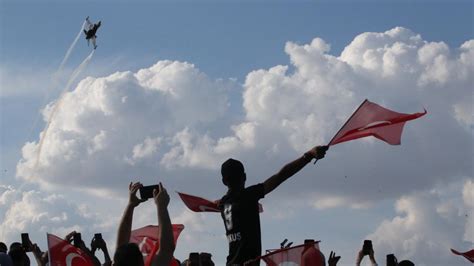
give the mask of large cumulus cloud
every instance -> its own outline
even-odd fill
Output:
[[[123,72],[100,78],[86,78],[64,98],[63,106],[54,119],[46,138],[38,169],[34,169],[38,142],[27,143],[23,148],[23,159],[19,162],[17,175],[26,180],[58,185],[73,184],[84,187],[113,188],[115,184],[133,176],[155,176],[160,174],[186,181],[186,171],[193,170],[194,178],[201,178],[203,187],[214,187],[216,181],[203,178],[218,175],[217,166],[228,156],[243,158],[251,174],[260,178],[270,175],[284,163],[300,154],[313,145],[327,142],[344,121],[365,97],[389,108],[406,113],[428,109],[428,116],[407,124],[401,147],[392,147],[374,140],[362,140],[336,146],[329,151],[328,158],[310,172],[305,170],[301,179],[289,186],[290,191],[305,192],[318,208],[341,206],[349,202],[356,207],[362,207],[379,198],[396,198],[410,191],[427,188],[439,181],[448,182],[457,176],[470,176],[472,172],[471,147],[472,108],[469,96],[473,79],[474,41],[467,41],[455,50],[440,42],[428,42],[408,29],[397,27],[386,32],[359,34],[338,56],[330,55],[330,45],[320,38],[315,38],[311,43],[302,45],[290,42],[284,46],[292,64],[252,71],[248,74],[242,88],[242,119],[230,112],[228,106],[239,99],[227,99],[230,89],[235,89],[236,84],[230,81],[212,80],[190,63],[163,61],[135,73]],[[53,107],[52,102],[44,111],[46,117]]]
[[[122,72],[99,78],[86,78],[79,83],[75,89],[64,96],[60,107],[53,118],[50,128],[44,138],[44,145],[37,164],[39,142],[26,143],[23,149],[23,158],[18,165],[16,174],[24,179],[46,185],[58,185],[73,184],[80,187],[108,188],[119,182],[121,177],[127,180],[132,176],[149,175],[158,165],[161,158],[157,155],[167,152],[166,148],[178,132],[185,131],[187,127],[195,129],[206,125],[206,129],[212,130],[214,122],[223,116],[228,106],[226,94],[232,83],[220,80],[213,81],[191,64],[171,61],[161,61],[149,68],[142,69],[135,73],[129,72]],[[55,101],[46,107],[44,111],[45,120],[50,117]]]

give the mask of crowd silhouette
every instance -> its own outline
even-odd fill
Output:
[[[31,262],[27,254],[31,252],[38,266],[48,265],[53,266],[74,265],[74,259],[82,261],[80,265],[154,266],[182,265],[191,266],[214,266],[211,253],[205,252],[192,252],[181,262],[174,257],[175,246],[177,237],[168,212],[170,198],[165,187],[160,183],[150,190],[138,182],[130,182],[128,190],[128,201],[118,226],[115,254],[111,258],[105,241],[100,233],[94,235],[88,247],[83,240],[80,232],[73,231],[61,239],[48,234],[48,251],[42,251],[38,245],[30,240],[27,234],[21,234],[21,242],[11,243],[8,249],[5,243],[0,243],[0,266],[28,266]],[[229,248],[226,265],[245,265],[250,266],[259,265],[263,262],[269,265],[280,265],[284,262],[305,266],[317,266],[326,265],[326,258],[319,249],[318,242],[310,239],[306,240],[302,245],[291,247],[292,243],[286,244],[286,239],[281,245],[280,249],[270,251],[268,254],[262,254],[259,212],[259,200],[274,190],[286,180],[293,176],[314,159],[323,159],[329,146],[316,146],[299,157],[283,166],[278,172],[271,176],[262,183],[245,188],[246,175],[244,166],[240,161],[233,159],[226,160],[221,167],[222,182],[227,187],[228,191],[221,199],[216,202],[224,224]],[[132,228],[134,211],[137,206],[148,200],[151,197],[156,206],[158,227],[157,231],[149,231],[148,237],[141,238],[140,243],[132,242]],[[371,240],[365,240],[361,250],[357,252],[354,264],[358,266],[367,256],[373,266],[378,265]],[[404,266],[415,265],[410,261],[405,260],[398,262],[394,254],[388,254],[386,258],[386,266]],[[327,265],[336,266],[341,257],[331,250],[327,260]],[[143,249],[150,239],[155,239],[149,250]],[[103,254],[104,261],[100,261],[95,254],[100,250]]]

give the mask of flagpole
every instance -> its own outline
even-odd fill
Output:
[[[365,99],[359,106],[346,121],[343,125],[337,132],[333,137],[329,143],[327,145],[329,150],[329,146],[331,143],[336,137],[340,132],[346,125],[357,112],[362,106],[362,105],[369,100]],[[314,163],[315,164],[317,163],[318,159],[316,159]]]

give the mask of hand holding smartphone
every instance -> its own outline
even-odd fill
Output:
[[[369,255],[371,253],[372,249],[373,249],[371,240],[365,240],[363,246],[363,254],[365,255]]]
[[[101,233],[97,233],[94,235],[94,239],[97,241],[102,240],[102,234]]]

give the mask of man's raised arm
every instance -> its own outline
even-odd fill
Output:
[[[172,226],[167,207],[169,203],[170,198],[165,188],[159,182],[159,189],[153,191],[154,200],[157,206],[158,218],[159,225],[160,229],[160,237],[159,241],[160,245],[159,250],[156,256],[154,257],[152,265],[155,266],[168,266],[170,262],[173,257],[174,249],[175,251],[173,232]]]
[[[116,247],[117,248],[125,244],[129,243],[131,232],[134,208],[138,206],[138,205],[146,200],[139,199],[136,195],[137,191],[142,187],[142,184],[138,182],[133,184],[132,181],[129,185],[129,201],[126,207],[119,226]]]
[[[328,148],[328,146],[316,146],[297,159],[285,165],[279,172],[267,179],[264,183],[265,194],[269,193],[279,186],[279,185],[299,171],[305,166],[313,159],[323,159]]]

